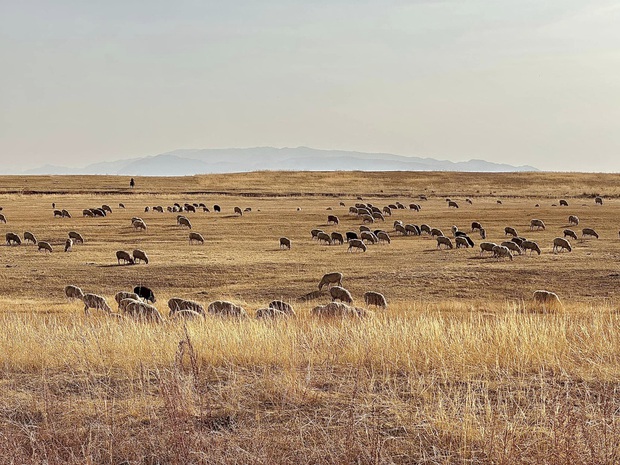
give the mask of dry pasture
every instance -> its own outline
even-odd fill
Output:
[[[125,177],[0,177],[0,204],[7,219],[1,233],[30,231],[54,247],[54,253],[37,252],[35,245],[0,246],[0,346],[3,395],[0,399],[0,457],[7,463],[561,463],[614,463],[620,461],[618,403],[620,339],[617,306],[620,212],[620,190],[613,175],[542,173],[497,174],[463,173],[257,173],[170,178],[136,178],[137,187],[131,190]],[[104,296],[115,310],[114,293],[142,284],[154,290],[162,314],[168,297],[182,297],[206,304],[221,298],[239,303],[251,313],[275,298],[293,303],[299,317],[284,321],[230,321],[213,318],[159,325],[112,319],[96,312],[85,318],[81,302],[68,302],[62,293],[67,283]],[[392,229],[394,220],[440,228],[450,237],[452,224],[469,233],[471,221],[481,221],[491,242],[508,240],[503,227],[511,226],[541,246],[542,255],[515,255],[513,262],[479,255],[479,233],[471,233],[474,249],[438,250],[434,238],[397,235]],[[381,208],[395,202],[422,204],[422,211],[400,210],[369,227],[389,232],[392,244],[369,245],[366,253],[347,253],[347,245],[322,245],[311,239],[310,229],[359,232],[360,219],[347,213],[350,206],[365,201]],[[382,291],[390,305],[366,320],[320,321],[310,315],[311,308],[330,299],[316,288],[322,274],[340,270],[358,306],[366,290]],[[189,245],[189,230],[176,225],[176,213],[144,212],[144,207],[205,202],[212,212],[185,213],[206,244]],[[601,238],[571,241],[573,252],[552,254],[552,241],[568,227],[568,215],[579,216],[578,236],[584,226],[596,229]],[[565,305],[563,312],[541,312],[530,300],[536,288],[557,292]],[[117,265],[115,251],[142,249],[149,255],[149,265]],[[110,205],[114,212],[104,218],[82,218],[82,209]],[[86,241],[64,254],[63,246],[69,231],[78,231]],[[132,216],[144,218],[149,230],[137,231],[130,225]],[[545,231],[529,231],[532,217],[545,221]],[[73,218],[54,218],[52,204],[71,213]],[[278,248],[282,235],[292,239],[292,250]],[[326,225],[329,214],[338,215],[340,225]],[[446,197],[458,202],[459,208],[448,208]],[[235,216],[234,206],[253,210]],[[604,197],[603,206],[595,206],[595,195]],[[567,199],[569,207],[559,207],[559,199]]]

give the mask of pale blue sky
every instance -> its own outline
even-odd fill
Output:
[[[0,157],[22,169],[47,163],[75,166],[103,160],[156,154],[180,148],[201,148],[304,145],[318,148],[389,152],[459,161],[476,158],[555,170],[620,171],[620,2],[559,0],[359,1],[148,1],[0,1]]]

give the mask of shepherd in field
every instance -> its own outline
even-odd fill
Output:
[[[133,188],[135,187],[135,182],[134,178],[131,178],[130,183],[130,187]]]

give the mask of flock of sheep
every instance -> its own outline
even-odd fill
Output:
[[[99,310],[112,317],[119,318],[131,318],[141,321],[147,321],[159,323],[164,321],[162,314],[154,305],[157,300],[153,291],[145,286],[136,286],[132,292],[124,291],[117,292],[114,297],[119,311],[114,312],[104,297],[93,293],[84,293],[81,288],[69,284],[65,289],[65,296],[71,300],[81,300],[84,305],[84,312],[88,316],[91,309]],[[316,316],[338,316],[342,317],[349,316],[365,317],[369,315],[369,311],[363,308],[352,306],[353,298],[350,292],[342,286],[343,273],[337,272],[325,274],[318,285],[320,291],[327,286],[332,301],[324,305],[320,305],[312,309],[312,314]],[[176,297],[168,300],[168,319],[204,318],[208,315],[223,317],[246,318],[249,314],[242,306],[228,301],[220,300],[213,301],[207,306],[206,311],[202,304],[191,300]],[[280,300],[273,300],[266,307],[257,309],[255,315],[258,319],[285,317],[295,317],[296,313],[291,304]],[[373,291],[369,291],[364,294],[364,300],[367,305],[387,309],[387,301],[383,294]]]

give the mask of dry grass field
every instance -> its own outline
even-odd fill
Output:
[[[124,177],[0,177],[0,204],[8,222],[0,225],[0,233],[30,231],[54,247],[54,253],[39,252],[33,244],[0,247],[0,462],[18,464],[410,464],[487,463],[612,464],[620,462],[620,315],[617,308],[620,277],[620,183],[615,175],[542,173],[502,174],[428,173],[258,173],[174,178],[139,178],[133,191]],[[67,283],[104,296],[115,310],[114,293],[142,284],[154,290],[159,310],[167,316],[166,300],[175,296],[205,303],[222,298],[240,304],[251,314],[275,298],[292,303],[298,317],[280,321],[207,319],[157,324],[114,318],[95,310],[86,318],[82,303],[64,298]],[[401,236],[392,231],[394,220],[440,228],[449,236],[452,224],[468,232],[472,221],[481,221],[491,242],[508,240],[503,227],[511,226],[541,246],[542,255],[516,255],[512,262],[479,255],[479,234],[473,233],[474,249],[438,250],[430,236]],[[421,204],[422,211],[400,210],[370,228],[389,231],[392,244],[369,245],[366,253],[347,253],[347,245],[322,245],[311,239],[310,230],[359,231],[361,220],[347,211],[359,198],[380,207],[396,202]],[[383,292],[390,305],[364,319],[318,319],[310,309],[331,299],[316,288],[322,274],[339,270],[359,307],[367,290]],[[144,207],[177,203],[207,203],[212,212],[186,213],[206,244],[189,245],[188,230],[176,225],[176,213],[144,212]],[[567,227],[569,214],[581,218],[572,252],[552,254],[552,242]],[[565,308],[544,312],[531,301],[535,289],[557,292]],[[118,265],[114,252],[139,248],[149,253],[150,264]],[[82,209],[110,205],[114,212],[104,218],[82,218]],[[65,254],[62,249],[69,230],[81,233],[86,240]],[[72,213],[72,218],[53,218],[52,202]],[[130,222],[137,215],[148,224],[147,232],[134,231]],[[580,239],[583,227],[595,228],[601,238]],[[529,231],[532,217],[545,221],[545,231]],[[292,250],[279,249],[280,236],[291,238]],[[327,225],[327,214],[338,215],[340,225]],[[253,209],[242,216],[233,215],[234,206]],[[460,209],[447,208],[446,196],[458,202]],[[602,195],[604,205],[595,205],[594,196]],[[569,207],[557,207],[560,198],[568,200]]]

